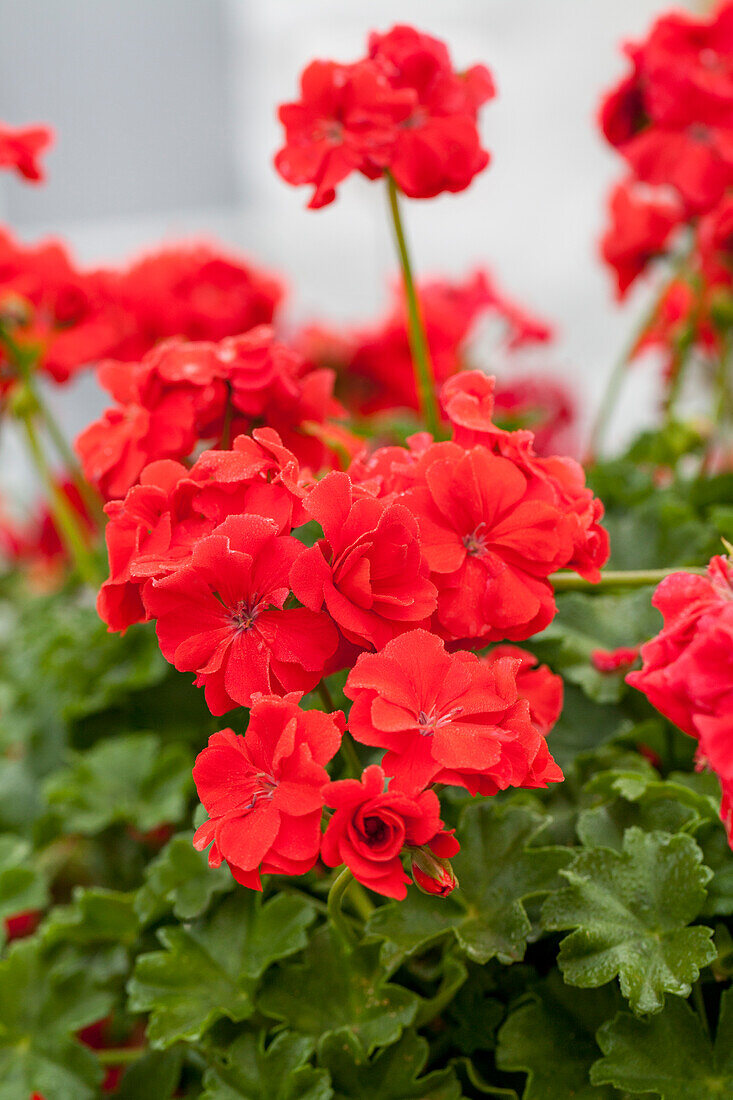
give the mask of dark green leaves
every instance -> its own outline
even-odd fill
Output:
[[[375,946],[358,947],[350,951],[326,925],[311,936],[303,964],[285,966],[269,975],[257,1000],[258,1009],[265,1014],[288,1024],[292,1029],[321,1041],[332,1032],[343,1031],[353,1038],[366,1057],[376,1048],[394,1042],[403,1028],[414,1020],[418,1006],[418,997],[406,988],[387,982],[379,964],[379,949]]]
[[[365,1057],[359,1043],[351,1036],[336,1033],[324,1040],[319,1061],[330,1070],[335,1100],[404,1100],[415,1098],[422,1100],[460,1100],[461,1089],[453,1070],[449,1068],[423,1075],[423,1071],[428,1059],[429,1044],[412,1030],[405,1031],[399,1041],[369,1059]]]
[[[286,1033],[278,1034],[265,1049],[265,1034],[243,1033],[224,1053],[217,1055],[214,1063],[204,1076],[205,1091],[199,1100],[308,1100],[329,1100],[333,1095],[326,1070],[314,1068],[307,1064],[313,1052],[314,1044],[310,1038]]]
[[[240,1022],[252,1014],[254,993],[258,980],[272,962],[292,954],[306,945],[306,930],[315,917],[314,909],[304,899],[282,894],[263,904],[259,894],[241,890],[227,900],[209,917],[191,926],[169,926],[160,930],[158,936],[165,950],[140,956],[129,986],[130,1006],[134,1011],[151,1011],[147,1037],[154,1046],[166,1047],[180,1039],[198,1039],[221,1016]]]
[[[602,848],[579,852],[571,866],[562,872],[569,884],[546,900],[543,909],[543,925],[550,930],[577,929],[561,943],[558,963],[567,983],[585,987],[600,986],[618,975],[622,992],[636,1012],[659,1011],[668,992],[687,997],[700,969],[716,957],[709,927],[686,927],[699,913],[705,899],[705,886],[711,872],[701,864],[701,852],[690,836],[643,832],[633,827],[625,833],[622,853]]]
[[[524,904],[524,900],[547,892],[557,885],[557,872],[569,861],[570,853],[566,849],[531,847],[531,841],[542,826],[542,817],[523,807],[503,807],[487,802],[468,807],[462,816],[457,833],[463,848],[453,862],[461,887],[442,903],[411,890],[405,902],[391,903],[380,908],[369,921],[368,930],[373,937],[385,940],[383,959],[394,968],[401,960],[447,933],[453,933],[462,949],[471,960],[483,963],[494,957],[509,963],[522,958],[531,926]]]
[[[0,944],[4,937],[4,919],[27,910],[44,908],[48,899],[48,891],[45,877],[31,862],[31,846],[24,839],[8,834],[2,834],[0,838]]]
[[[101,742],[86,752],[77,754],[71,767],[54,775],[45,788],[48,800],[62,820],[67,831],[93,835],[115,822],[129,823],[142,832],[162,824],[181,820],[193,787],[190,754],[183,744],[162,747],[156,735],[140,733],[114,737]]]
[[[95,1056],[72,1038],[74,1032],[105,1015],[111,1004],[109,996],[95,987],[82,970],[71,974],[55,971],[43,954],[38,941],[34,939],[18,942],[0,964],[0,1100],[24,1100],[35,1090],[51,1100],[92,1100],[102,1075]]]
[[[192,845],[192,832],[173,837],[160,853],[147,867],[145,873],[145,883],[138,892],[135,901],[135,909],[142,922],[147,923],[158,918],[172,909],[174,916],[180,920],[189,920],[198,916],[206,910],[215,895],[232,889],[237,885],[225,863],[218,868],[209,868],[206,854],[196,851]]]
[[[564,985],[555,970],[530,999],[514,1010],[499,1031],[496,1059],[498,1067],[507,1071],[525,1071],[529,1076],[522,1100],[611,1100],[616,1094],[614,1089],[592,1086],[589,1078],[590,1068],[600,1054],[595,1039],[595,1031],[617,1008],[618,994],[611,988],[590,992],[578,992]]]
[[[622,1012],[598,1031],[598,1041],[605,1055],[591,1070],[591,1079],[598,1084],[608,1083],[634,1093],[651,1093],[665,1100],[722,1100],[733,1095],[733,991],[729,989],[723,996],[716,1040],[713,1047],[702,1025],[700,1018],[687,1003],[670,998],[661,1013],[642,1020]]]

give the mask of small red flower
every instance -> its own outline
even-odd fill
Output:
[[[368,496],[355,496],[350,478],[346,473],[332,472],[314,486],[305,501],[305,509],[322,527],[325,537],[295,560],[290,577],[293,592],[304,605],[315,612],[325,607],[346,638],[358,645],[379,648],[396,634],[428,620],[436,605],[436,589],[428,578],[428,568],[421,555],[417,522],[409,510],[398,504],[390,505]]]
[[[254,700],[245,737],[226,729],[215,733],[198,756],[193,771],[197,792],[210,818],[194,833],[194,847],[199,851],[210,845],[209,866],[216,867],[225,859],[236,880],[249,888],[261,890],[261,874],[301,875],[311,869],[318,857],[324,786],[329,779],[324,766],[338,750],[344,727],[342,712],[327,714],[314,710],[304,711],[298,706],[299,694],[284,697],[260,696]]]
[[[572,535],[569,522],[540,484],[532,482],[514,461],[493,454],[481,444],[466,450],[453,442],[430,445],[421,458],[417,483],[400,498],[418,517],[423,552],[438,590],[437,627],[451,640],[469,639],[475,644],[502,639],[521,640],[544,628],[555,614],[553,590],[546,577],[572,558]]]
[[[654,707],[691,736],[696,736],[699,715],[724,716],[733,706],[733,567],[727,558],[713,557],[706,577],[680,572],[669,575],[659,585],[651,602],[663,615],[664,628],[641,648],[642,669],[627,674],[626,681],[645,694]]]
[[[13,128],[0,122],[0,169],[12,169],[27,180],[33,182],[42,182],[45,177],[44,171],[39,161],[40,157],[54,141],[54,132],[46,126],[36,126],[20,128]]]
[[[460,846],[452,832],[443,831],[435,836],[427,845],[411,849],[411,873],[416,886],[424,893],[434,896],[447,897],[459,884],[449,859],[458,853]]]
[[[360,780],[348,779],[329,783],[322,789],[326,804],[335,808],[322,840],[321,855],[327,865],[333,867],[345,863],[359,882],[378,893],[397,899],[405,899],[410,879],[403,868],[400,856],[405,849],[427,844],[441,832],[440,805],[437,795],[432,791],[410,794],[401,789],[393,782],[387,790],[385,774],[381,767],[373,765],[366,768]]]
[[[300,101],[284,104],[279,109],[279,118],[285,130],[286,144],[276,155],[275,166],[282,177],[292,185],[312,184],[315,190],[308,206],[314,210],[335,200],[337,185],[355,170],[362,170],[367,160],[381,170],[389,163],[397,133],[396,125],[410,114],[415,98],[410,91],[394,90],[377,65],[366,60],[348,66],[329,61],[313,61],[301,75],[301,96]]]
[[[305,548],[292,536],[280,535],[274,522],[254,515],[232,516],[196,545],[190,562],[170,576],[155,581],[143,592],[147,614],[157,619],[157,632],[162,654],[181,671],[196,671],[196,686],[204,686],[207,704],[214,715],[223,713],[237,705],[250,706],[255,695],[311,690],[318,683],[327,660],[336,650],[338,635],[328,616],[302,608],[284,608],[290,594],[289,571]]]
[[[672,194],[646,189],[627,180],[612,191],[609,203],[611,222],[601,242],[602,257],[616,272],[618,298],[623,298],[632,284],[654,259],[664,254],[674,229],[679,226],[684,216],[684,210]]]
[[[516,681],[518,696],[528,702],[531,721],[540,734],[546,737],[558,719],[562,711],[564,690],[562,677],[552,672],[548,665],[539,665],[536,657],[524,649],[511,645],[497,645],[482,660],[490,667],[508,657],[519,663],[516,669]]]
[[[613,650],[597,649],[591,653],[591,663],[596,670],[603,673],[611,673],[621,671],[627,671],[639,656],[639,647],[619,647]]]
[[[353,700],[349,721],[349,730],[357,741],[387,750],[382,764],[386,772],[396,777],[401,787],[420,789],[435,781],[466,787],[472,793],[492,794],[509,786],[540,786],[563,777],[549,755],[541,732],[532,724],[528,703],[519,699],[516,678],[518,661],[504,657],[489,665],[467,651],[448,654],[439,638],[423,630],[416,630],[393,639],[377,654],[361,654],[346,681],[345,694]]]

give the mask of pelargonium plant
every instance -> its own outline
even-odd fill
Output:
[[[23,520],[2,509],[0,908],[6,946],[0,962],[0,1100],[92,1100],[95,1096],[378,1100],[496,1096],[543,1100],[645,1096],[699,1100],[733,1095],[733,547],[730,209],[733,186],[733,2],[702,18],[666,15],[626,51],[632,69],[602,103],[601,130],[627,166],[601,247],[621,294],[666,262],[670,269],[610,386],[583,466],[575,402],[564,383],[522,369],[518,348],[551,343],[552,327],[507,296],[484,268],[457,280],[415,278],[403,218],[405,203],[463,191],[491,163],[478,127],[496,84],[483,64],[457,70],[447,44],[408,25],[370,34],[361,59],[309,63],[293,100],[281,105],[276,171],[321,211],[357,173],[386,194],[400,274],[388,316],[372,323],[287,325],[282,279],[205,241],[152,251],[124,268],[81,269],[60,241],[29,245],[0,233],[0,375],[3,413],[22,429],[47,495]],[[665,394],[660,423],[608,458],[602,440],[623,370],[644,349],[657,351]],[[92,368],[113,403],[68,446],[43,392]],[[50,130],[0,126],[0,165],[39,181]],[[477,323],[491,320],[498,378],[471,342]],[[683,419],[685,388],[695,385],[708,409]]]

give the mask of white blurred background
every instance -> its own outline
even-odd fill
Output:
[[[477,265],[487,265],[507,293],[557,326],[557,342],[531,365],[559,373],[571,382],[588,422],[603,391],[604,381],[644,304],[644,287],[621,310],[613,300],[611,277],[596,258],[608,188],[623,170],[619,159],[603,143],[594,122],[599,97],[624,71],[620,41],[642,35],[668,0],[219,0],[62,0],[0,0],[0,119],[16,125],[44,120],[57,128],[57,144],[47,159],[48,181],[42,188],[24,186],[4,173],[0,182],[0,217],[25,241],[51,234],[63,237],[83,262],[120,262],[148,245],[192,236],[216,239],[283,273],[290,287],[289,312],[294,319],[364,320],[383,310],[395,262],[382,189],[359,178],[347,181],[333,206],[306,212],[308,188],[290,189],[270,167],[280,137],[275,115],[277,103],[295,97],[299,71],[313,57],[352,60],[363,53],[367,32],[405,21],[447,40],[458,68],[482,61],[494,71],[499,96],[482,110],[484,141],[494,157],[488,170],[460,195],[409,204],[406,217],[418,273],[462,275]],[[618,443],[654,415],[657,372],[642,364],[630,376],[611,436]],[[107,403],[89,376],[73,387],[52,392],[51,400],[70,435],[83,427]],[[0,442],[0,481],[6,493],[28,495],[30,475],[12,431],[5,427]]]

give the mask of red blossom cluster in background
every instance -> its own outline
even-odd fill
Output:
[[[645,694],[654,707],[686,733],[698,740],[697,759],[700,767],[707,766],[719,776],[722,789],[721,815],[733,847],[733,650],[733,564],[729,558],[718,556],[711,559],[706,577],[683,572],[671,574],[658,587],[652,602],[665,619],[662,631],[641,648],[643,669],[627,674],[627,682]]]
[[[658,18],[644,41],[625,45],[630,71],[605,99],[601,107],[600,124],[607,140],[626,162],[627,174],[610,196],[610,223],[602,242],[602,255],[615,272],[619,297],[623,297],[638,278],[662,257],[672,258],[680,268],[665,286],[650,324],[640,336],[637,350],[654,344],[672,352],[682,338],[706,351],[714,350],[720,340],[718,305],[733,289],[733,4],[726,1],[705,17],[676,12]]]
[[[42,182],[46,176],[39,159],[52,144],[54,139],[53,131],[45,126],[35,126],[16,128],[0,121],[0,170],[12,170],[29,182]]]

